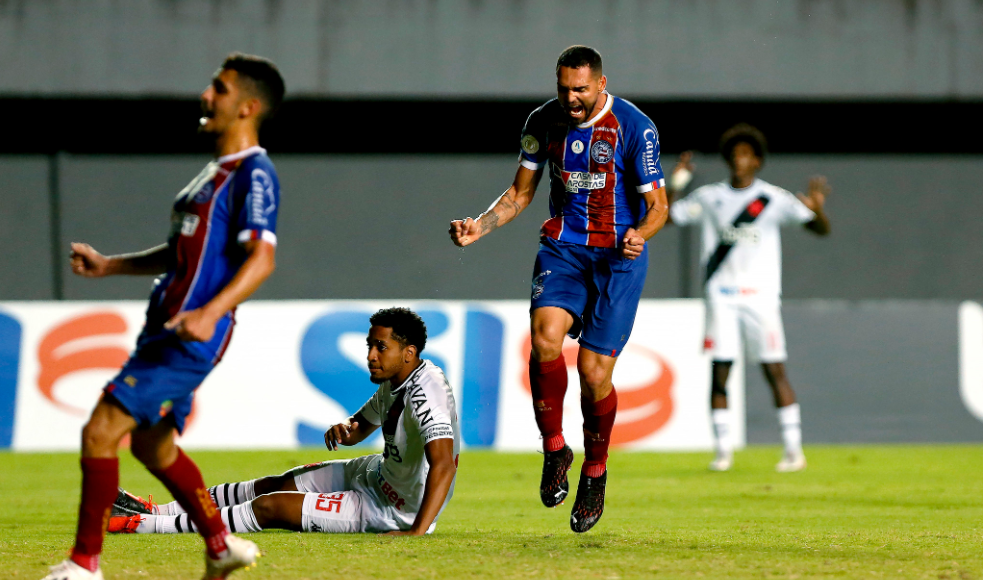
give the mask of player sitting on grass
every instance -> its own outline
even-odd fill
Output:
[[[339,444],[350,446],[359,443],[381,426],[385,445],[383,453],[298,467],[279,475],[211,487],[209,491],[229,529],[234,533],[257,532],[269,527],[308,532],[371,532],[395,535],[420,535],[434,531],[437,517],[452,497],[460,442],[455,399],[441,369],[418,356],[426,344],[426,325],[416,313],[404,308],[388,308],[372,314],[367,339],[369,380],[381,386],[362,408],[345,422],[333,426],[323,435],[328,449],[337,450]],[[177,501],[158,506],[121,490],[114,506],[109,531],[127,533],[169,533],[194,532],[195,525]]]

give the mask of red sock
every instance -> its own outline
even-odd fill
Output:
[[[165,470],[150,470],[161,481],[179,503],[187,512],[206,542],[206,549],[211,557],[215,557],[226,549],[225,537],[228,532],[216,505],[203,481],[202,475],[193,461],[179,447],[177,460]]]
[[[562,354],[558,359],[546,362],[538,362],[531,358],[529,364],[529,374],[536,421],[543,439],[544,451],[549,452],[556,451],[563,448],[565,442],[562,432],[563,403],[567,388],[568,376],[566,364]]]
[[[590,477],[600,477],[606,470],[606,463],[611,435],[617,411],[617,394],[613,387],[611,392],[605,399],[595,402],[582,398],[581,402],[584,419],[584,433],[585,459],[582,469],[582,473]]]
[[[116,497],[119,480],[119,458],[89,458],[83,457],[80,462],[83,476],[76,539],[71,558],[75,563],[93,572],[97,570],[104,537],[108,524],[112,505]]]

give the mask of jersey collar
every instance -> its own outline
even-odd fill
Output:
[[[583,123],[577,125],[578,128],[588,128],[595,124],[604,116],[609,112],[612,106],[614,97],[610,95],[607,91],[603,91],[603,94],[606,95],[606,101],[604,106],[600,112],[591,119]]]
[[[418,375],[421,374],[428,361],[425,358],[421,363],[397,388],[392,388],[392,383],[390,382],[391,393],[397,393],[402,392],[407,385],[411,384]]]
[[[242,159],[258,153],[265,154],[266,150],[258,145],[256,145],[232,154],[220,157],[216,161],[217,163],[222,164]]]

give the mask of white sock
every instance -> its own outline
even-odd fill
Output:
[[[796,456],[802,454],[802,445],[801,426],[800,407],[798,403],[794,403],[784,407],[777,408],[777,415],[780,428],[787,455]]]
[[[228,507],[220,509],[222,519],[228,529],[233,533],[259,532],[263,529],[258,523],[252,508],[252,501],[243,504]]]
[[[730,414],[729,409],[724,408],[722,409],[712,409],[711,413],[714,431],[716,439],[716,447],[719,455],[731,456],[733,453],[733,443],[731,436]]]
[[[156,522],[159,516],[149,515],[142,515],[141,520],[134,533],[157,533]]]
[[[197,529],[191,521],[189,514],[185,513],[175,516],[156,516],[156,533],[190,533],[197,532]]]
[[[252,480],[243,482],[221,484],[209,488],[209,492],[216,504],[219,508],[240,504],[255,499],[254,485],[256,480]],[[186,513],[177,501],[173,501],[169,503],[157,506],[153,513],[160,515],[172,515],[174,516]]]

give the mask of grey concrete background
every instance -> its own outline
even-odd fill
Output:
[[[548,214],[544,185],[531,207],[513,223],[464,251],[451,245],[445,232],[450,219],[478,215],[510,184],[516,165],[514,156],[321,156],[283,155],[274,157],[283,189],[279,228],[278,271],[257,296],[266,299],[313,298],[526,299],[539,226]],[[804,190],[810,174],[825,173],[834,188],[827,205],[834,232],[820,239],[799,228],[787,229],[783,235],[785,298],[860,299],[983,299],[983,231],[977,226],[983,207],[979,177],[983,172],[983,156],[775,156],[768,159],[761,177],[794,191]],[[195,156],[61,156],[60,161],[62,251],[67,253],[69,241],[84,241],[107,253],[134,251],[162,243],[167,235],[172,198],[208,159]],[[0,242],[11,251],[0,253],[0,300],[53,298],[46,157],[0,157]],[[690,295],[699,297],[698,232],[668,226],[651,241],[649,277],[645,297],[680,297],[685,273],[681,243],[689,239]],[[148,295],[148,278],[78,279],[63,267],[65,299],[142,299]],[[714,156],[698,156],[694,185],[726,177],[725,165]],[[675,159],[663,158],[667,171]]]
[[[0,0],[0,94],[166,95],[193,96],[228,51],[241,50],[269,56],[280,64],[293,96],[538,96],[552,91],[550,72],[561,49],[579,43],[595,46],[604,54],[612,91],[628,97],[719,96],[882,97],[980,98],[983,94],[983,6],[978,0],[696,0],[678,3],[667,0],[576,0],[559,4],[545,0],[290,0],[212,0],[193,2],[178,0]]]
[[[787,370],[802,409],[803,433],[805,443],[966,442],[983,442],[983,424],[967,411],[959,396],[958,326],[958,303],[951,302],[907,301],[860,302],[792,300],[783,304],[789,355]],[[747,374],[747,440],[752,444],[781,442],[772,397],[758,367],[752,365]]]

